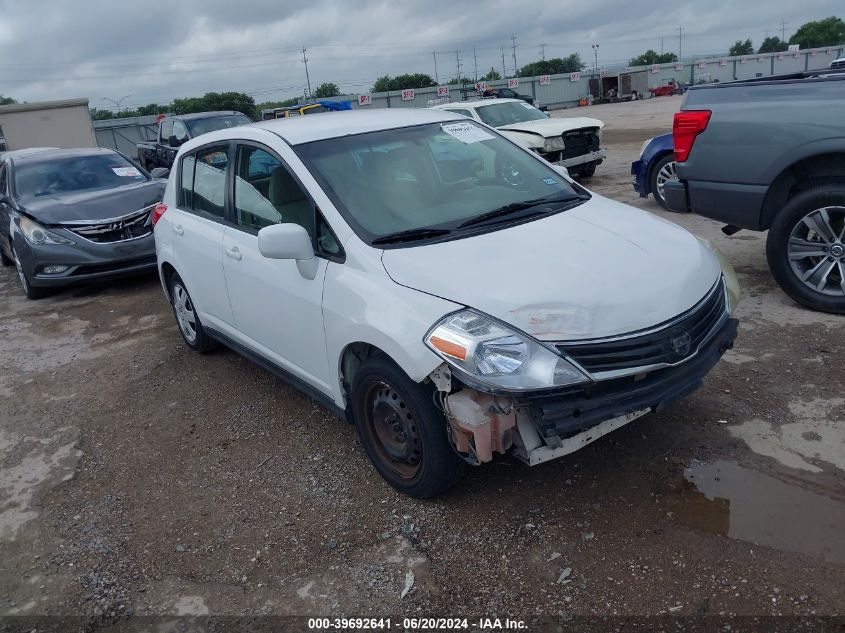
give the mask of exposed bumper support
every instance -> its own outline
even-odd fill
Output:
[[[606,149],[599,149],[599,150],[562,160],[553,162],[553,164],[563,166],[568,168],[572,166],[575,166],[596,161],[603,161],[607,155]]]
[[[495,453],[504,453],[510,450],[529,465],[535,465],[573,452],[618,428],[651,411],[659,411],[697,390],[701,385],[704,377],[733,344],[737,334],[738,323],[737,319],[728,319],[721,328],[699,352],[682,365],[653,371],[649,374],[604,381],[552,394],[540,393],[513,398],[483,394],[469,387],[444,397],[453,445],[471,463],[490,461]]]

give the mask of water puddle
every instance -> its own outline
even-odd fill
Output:
[[[673,508],[674,517],[684,524],[728,537],[782,550],[820,556],[832,562],[845,563],[845,502],[835,500],[728,461],[717,461],[713,463],[695,462],[684,470],[684,483]]]

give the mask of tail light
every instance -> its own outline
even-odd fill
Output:
[[[162,203],[158,203],[154,208],[152,215],[152,224],[154,227],[159,220],[164,214],[167,210],[168,207]]]
[[[682,162],[686,161],[692,148],[696,136],[701,133],[706,129],[712,112],[708,110],[698,110],[696,111],[683,111],[679,112],[674,115],[673,131],[673,137],[675,156],[676,162]]]

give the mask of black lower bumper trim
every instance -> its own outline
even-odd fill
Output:
[[[570,436],[593,427],[603,421],[647,408],[658,412],[701,387],[703,377],[713,368],[725,351],[732,347],[737,334],[738,323],[737,319],[729,319],[698,354],[680,366],[653,371],[644,378],[629,377],[599,382],[562,394],[537,395],[526,398],[523,403],[532,409],[533,416],[537,421],[538,431],[544,436]]]

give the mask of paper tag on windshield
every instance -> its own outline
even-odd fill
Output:
[[[112,167],[112,171],[119,177],[138,177],[142,174],[134,167]]]
[[[470,123],[450,123],[441,125],[441,129],[445,132],[464,143],[467,144],[493,139],[493,135],[478,127]]]

